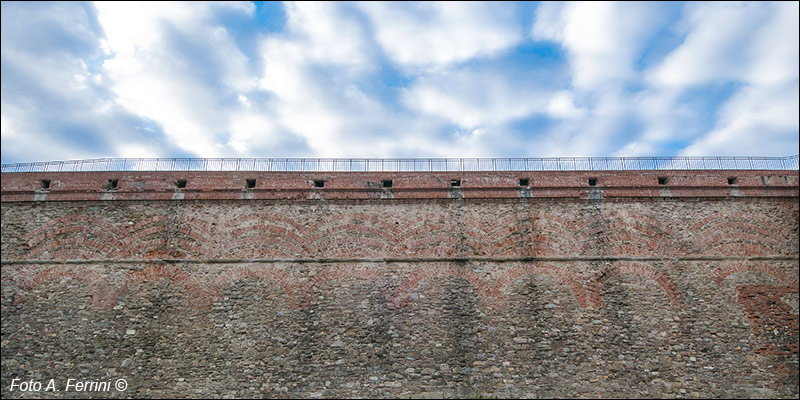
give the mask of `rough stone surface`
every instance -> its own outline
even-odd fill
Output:
[[[797,172],[789,172],[789,192],[735,196],[591,196],[585,189],[581,198],[528,197],[515,188],[515,198],[492,196],[480,199],[437,197],[401,200],[378,196],[372,199],[234,200],[190,199],[149,201],[84,199],[54,200],[8,200],[2,202],[2,397],[324,397],[502,397],[525,398],[558,397],[798,397],[798,220]],[[68,378],[99,382],[127,381],[127,391],[65,392]],[[8,391],[13,380],[43,382],[41,392]],[[59,392],[43,392],[49,380],[54,378]]]

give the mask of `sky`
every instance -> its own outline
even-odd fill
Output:
[[[800,43],[798,2],[630,2],[460,3],[358,2],[354,3],[150,2],[2,2],[1,66],[2,163],[117,157],[510,157],[703,155],[784,156],[798,154]]]

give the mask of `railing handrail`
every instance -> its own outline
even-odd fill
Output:
[[[798,170],[798,155],[783,157],[722,156],[616,157],[564,157],[542,158],[105,158],[77,160],[2,164],[2,173],[27,172],[81,172],[104,171],[265,171],[286,172],[290,171],[305,172],[421,172],[444,171],[592,171],[615,170]]]

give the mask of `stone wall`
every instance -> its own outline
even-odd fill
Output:
[[[394,174],[392,189],[355,187],[383,176],[329,175],[322,193],[291,182],[313,183],[315,176],[287,175],[285,187],[260,188],[250,197],[239,186],[246,174],[217,174],[212,181],[231,188],[197,187],[193,199],[174,195],[174,173],[151,173],[135,198],[127,198],[123,179],[116,192],[92,186],[108,176],[57,174],[46,192],[40,187],[41,175],[3,174],[2,234],[2,397],[735,397],[798,397],[798,171],[770,173],[783,178],[763,179],[763,172],[734,171],[737,181],[727,182],[732,172],[715,171],[688,184],[690,174],[668,176],[673,188],[653,183],[636,187],[619,176],[596,174],[600,188],[588,187],[585,173],[559,174],[548,190],[546,175],[534,175],[528,187],[520,188],[515,174],[463,174],[459,189],[449,185],[450,176],[427,176],[430,187],[406,185]],[[110,390],[64,391],[69,379],[111,384]],[[42,382],[40,392],[9,391],[13,382]],[[57,199],[57,181],[72,198]],[[81,189],[67,188],[71,182],[92,182]],[[126,391],[113,388],[118,379],[126,379]],[[44,392],[51,378],[59,392]],[[652,181],[664,173],[640,174]]]

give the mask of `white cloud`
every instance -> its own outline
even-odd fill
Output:
[[[477,57],[489,56],[515,45],[522,39],[521,23],[515,14],[515,5],[506,3],[452,2],[441,2],[405,3],[401,2],[366,2],[357,4],[370,17],[375,33],[375,37],[391,60],[405,67],[420,67],[443,66]]]
[[[316,154],[338,155],[344,144],[340,140],[340,134],[343,130],[345,116],[337,112],[332,102],[337,94],[340,82],[328,82],[329,86],[324,85],[312,71],[313,63],[302,50],[304,43],[286,39],[268,39],[264,46],[263,54],[266,61],[263,77],[260,82],[261,88],[271,92],[277,97],[273,103],[272,111],[281,127],[305,138]]]
[[[548,114],[556,120],[543,139],[540,149],[547,154],[557,156],[574,155],[578,156],[605,155],[618,151],[632,134],[636,134],[636,112],[639,105],[632,101],[637,97],[629,93],[627,87],[639,84],[641,77],[638,61],[651,39],[667,22],[660,14],[660,5],[648,3],[575,2],[543,2],[538,5],[531,35],[534,40],[555,42],[564,49],[571,74],[571,87],[554,94],[547,105]]]
[[[798,126],[800,126],[800,117],[797,112],[800,107],[800,92],[797,87],[757,85],[745,88],[739,92],[724,105],[715,128],[706,135],[696,140],[681,152],[687,155],[767,155],[784,156],[797,154]]]
[[[558,42],[568,50],[573,77],[573,86],[579,89],[592,90],[611,85],[619,85],[621,81],[635,78],[634,62],[651,35],[655,33],[663,21],[657,17],[657,8],[647,3],[617,3],[594,1],[588,2],[553,3],[549,2],[542,3],[537,11],[536,20],[532,29],[532,35],[535,40],[545,40]]]
[[[649,73],[649,82],[661,86],[685,87],[729,80],[770,83],[797,78],[798,62],[798,6],[797,2],[775,3],[707,3],[691,4],[687,16],[687,36],[683,43],[665,59],[663,63]]]
[[[3,3],[2,19],[2,137],[4,161],[11,154],[40,159],[110,156],[301,156],[308,157],[661,155],[682,150],[686,153],[786,152],[797,140],[798,49],[798,3],[540,3],[528,38],[524,37],[525,19],[518,14],[528,6],[514,3],[285,3],[285,25],[264,27],[253,3],[96,3]]]
[[[389,144],[397,138],[380,137],[379,134],[390,134],[399,127],[389,109],[373,94],[367,93],[359,84],[370,79],[375,70],[375,51],[366,31],[352,12],[347,12],[348,5],[337,3],[287,3],[287,33],[264,38],[260,52],[264,60],[264,68],[259,82],[260,88],[275,95],[269,106],[276,130],[292,133],[302,138],[314,156],[337,157],[376,154],[390,155],[395,144]],[[364,140],[374,135],[375,141]]]
[[[766,85],[783,84],[797,81],[800,68],[800,2],[779,2],[770,4],[772,8],[770,17],[762,24],[750,42],[749,50],[751,62],[744,74],[749,82]]]
[[[395,93],[385,88],[372,89],[364,83],[376,79],[378,61],[374,44],[368,39],[366,30],[358,27],[359,22],[354,14],[344,11],[350,5],[335,3],[322,5],[299,3],[288,6],[288,33],[265,38],[261,50],[265,65],[259,86],[275,96],[271,104],[276,129],[291,132],[303,138],[315,157],[385,157],[403,155],[431,155],[454,154],[454,146],[444,145],[449,137],[440,133],[443,123],[427,116],[413,114],[401,109],[393,109],[390,103]]]
[[[231,119],[231,136],[228,143],[238,155],[247,156],[256,156],[258,155],[256,150],[264,148],[269,146],[274,135],[275,129],[272,119],[267,116],[251,112],[242,112],[238,115],[234,115]]]
[[[559,42],[563,41],[565,24],[562,16],[565,7],[569,3],[561,2],[541,2],[536,11],[535,22],[532,26],[532,37],[536,40],[545,40]]]
[[[303,46],[300,50],[304,56],[319,62],[347,65],[355,67],[368,67],[371,56],[370,44],[367,39],[367,35],[359,22],[353,14],[344,11],[342,4],[318,2],[287,2],[285,5],[290,32],[295,40],[302,41]]]
[[[214,12],[224,9],[250,14],[255,10],[251,3],[149,3],[100,2],[95,4],[98,11],[98,19],[106,34],[105,46],[113,56],[102,64],[110,82],[109,86],[116,96],[118,103],[130,111],[159,123],[167,136],[175,145],[197,156],[214,157],[232,153],[230,149],[225,147],[221,137],[230,132],[229,112],[236,111],[235,106],[223,102],[226,92],[238,92],[253,89],[256,84],[246,58],[241,52],[226,29],[213,20]]]
[[[698,86],[731,82],[741,86],[718,111],[713,129],[696,139],[681,152],[685,154],[730,154],[785,155],[796,152],[798,126],[798,70],[800,66],[800,43],[798,2],[768,2],[764,3],[714,3],[692,4],[687,11],[687,34],[684,42],[648,74],[648,81],[661,91],[679,91]]]
[[[141,143],[135,132],[137,126],[147,122],[133,116],[114,104],[98,76],[96,63],[101,55],[99,35],[94,25],[91,7],[80,3],[18,3],[4,2],[2,6],[2,118],[2,158],[22,161],[90,158],[114,155],[114,147],[121,143]],[[152,149],[171,150],[157,139],[147,138]]]
[[[4,102],[0,116],[1,123],[0,134],[2,142],[3,155],[20,160],[33,161],[59,160],[63,158],[62,154],[66,150],[84,156],[88,156],[91,154],[78,148],[69,148],[68,144],[58,142],[52,139],[47,140],[46,146],[42,142],[42,138],[48,138],[47,132],[40,129],[36,126],[26,123],[24,110],[20,110]],[[22,119],[16,116],[23,116]],[[64,145],[68,146],[65,150]]]
[[[456,71],[450,71],[429,75],[415,82],[408,88],[403,97],[406,106],[415,111],[444,118],[449,122],[470,130],[487,125],[500,125],[545,110],[548,102],[549,93],[526,82],[520,82],[516,77],[504,75],[492,70],[465,69]]]
[[[555,124],[547,138],[553,147],[559,146],[571,153],[596,153],[598,148],[616,155],[647,155],[668,153],[678,143],[699,139],[683,152],[694,154],[706,152],[731,154],[731,150],[774,154],[778,146],[749,139],[760,132],[783,145],[797,140],[797,112],[785,112],[795,106],[798,100],[777,89],[798,89],[798,6],[797,2],[743,3],[688,3],[680,14],[670,14],[663,4],[645,3],[548,3],[538,6],[532,33],[534,40],[554,41],[565,48],[572,72],[571,102],[580,104],[588,117]],[[684,40],[661,61],[648,70],[641,70],[643,53],[653,55],[650,45],[662,46],[669,41],[668,35],[684,36]],[[551,115],[556,116],[559,109],[568,110],[570,102],[555,97],[550,105]],[[728,103],[719,109],[717,97],[726,95],[724,87],[744,87],[732,93]],[[671,15],[681,18],[664,31]],[[582,147],[581,143],[595,143],[595,149]],[[650,57],[648,64],[659,59]],[[757,98],[762,102],[744,100]],[[768,122],[763,115],[771,115]]]
[[[583,116],[586,112],[586,110],[576,106],[573,94],[570,92],[565,90],[554,94],[547,106],[547,112],[552,116],[556,118],[574,118]]]

